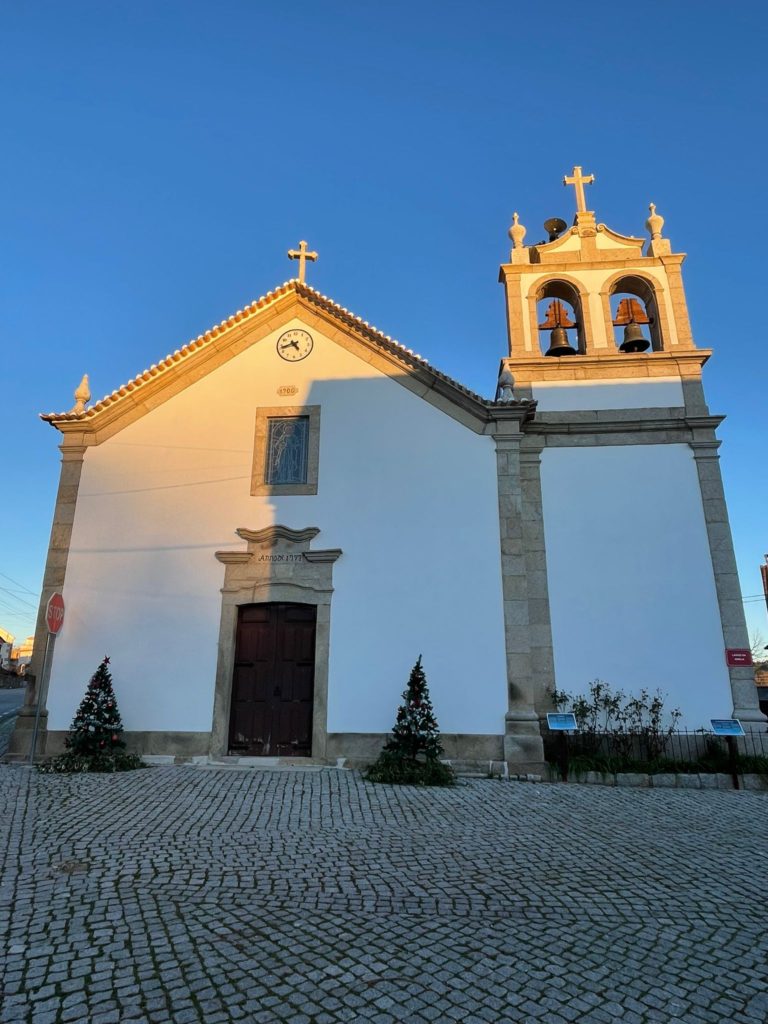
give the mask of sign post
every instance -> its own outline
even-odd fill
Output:
[[[742,725],[738,719],[710,719],[714,735],[725,737],[728,751],[729,766],[734,787],[737,791],[740,787],[738,775],[737,748],[737,738],[745,735]]]
[[[547,722],[549,730],[559,734],[559,755],[561,778],[563,782],[568,782],[569,754],[568,733],[578,729],[575,715],[571,712],[567,713],[547,713]]]
[[[46,623],[48,629],[42,669],[39,681],[36,681],[36,703],[35,718],[29,758],[29,763],[34,764],[41,710],[46,700],[55,640],[63,625],[65,606],[61,593],[55,592],[49,599],[46,609]]]

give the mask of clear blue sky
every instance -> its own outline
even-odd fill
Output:
[[[505,343],[504,307],[496,270],[510,247],[506,233],[515,208],[535,241],[549,216],[573,217],[573,198],[560,182],[575,162],[598,176],[589,198],[599,220],[626,234],[643,234],[648,201],[656,202],[675,250],[689,252],[685,277],[696,342],[716,349],[704,377],[712,412],[727,413],[721,453],[744,595],[760,593],[758,565],[768,548],[765,397],[768,326],[765,321],[766,6],[758,2],[539,3],[485,2],[218,2],[31,2],[4,3],[0,16],[0,92],[3,109],[0,224],[4,487],[0,565],[0,623],[22,637],[33,629],[58,474],[57,433],[37,420],[37,412],[68,409],[82,372],[90,373],[94,400],[295,273],[283,254],[302,237],[321,253],[309,282],[482,394],[491,395]],[[748,600],[749,624],[768,635],[764,603]]]

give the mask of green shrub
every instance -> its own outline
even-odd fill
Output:
[[[414,760],[391,751],[384,750],[374,764],[370,766],[365,774],[365,778],[369,781],[382,783],[427,786],[450,786],[455,784],[455,775],[451,767],[436,759]]]
[[[675,732],[681,713],[678,707],[665,714],[663,694],[657,689],[653,694],[643,688],[637,697],[619,690],[614,692],[611,686],[600,679],[590,682],[588,695],[573,695],[556,689],[552,694],[553,705],[559,711],[573,711],[578,728],[578,756],[607,766],[591,767],[584,770],[611,771],[621,770],[622,765],[663,761],[668,740]]]
[[[41,763],[36,767],[39,772],[45,774],[108,773],[123,772],[147,767],[138,755],[122,752],[88,756],[68,751],[63,754]]]

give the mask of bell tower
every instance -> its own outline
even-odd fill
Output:
[[[702,368],[713,352],[694,343],[682,279],[683,254],[674,252],[663,232],[664,220],[650,203],[646,239],[622,234],[599,222],[587,205],[596,178],[577,165],[562,183],[575,191],[576,211],[571,228],[556,217],[545,222],[546,239],[526,246],[527,230],[515,212],[509,232],[512,248],[498,275],[507,301],[508,355],[500,361],[499,400],[532,399],[538,404],[533,419],[525,424],[519,444],[531,516],[543,523],[544,549],[529,570],[529,627],[536,710],[541,717],[552,686],[579,694],[596,677],[628,692],[658,689],[668,695],[668,707],[681,706],[687,728],[709,726],[709,718],[736,716],[748,728],[765,728],[751,668],[727,665],[726,650],[749,646],[720,471],[716,430],[723,418],[709,413],[702,386]]]
[[[712,352],[696,348],[693,341],[681,273],[684,254],[672,253],[670,241],[662,236],[664,221],[652,203],[646,225],[650,239],[622,235],[597,222],[593,211],[586,209],[585,188],[596,180],[576,166],[563,184],[575,186],[577,211],[571,228],[555,217],[544,223],[549,239],[527,247],[524,242],[527,231],[515,212],[509,234],[513,244],[508,263],[501,265],[499,278],[506,292],[509,353],[506,363],[522,389],[542,391],[565,382],[648,381],[659,380],[700,381],[700,369]]]

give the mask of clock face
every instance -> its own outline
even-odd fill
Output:
[[[301,329],[292,329],[282,334],[277,341],[277,352],[282,358],[288,361],[298,361],[309,355],[313,347],[313,338],[309,333]]]

